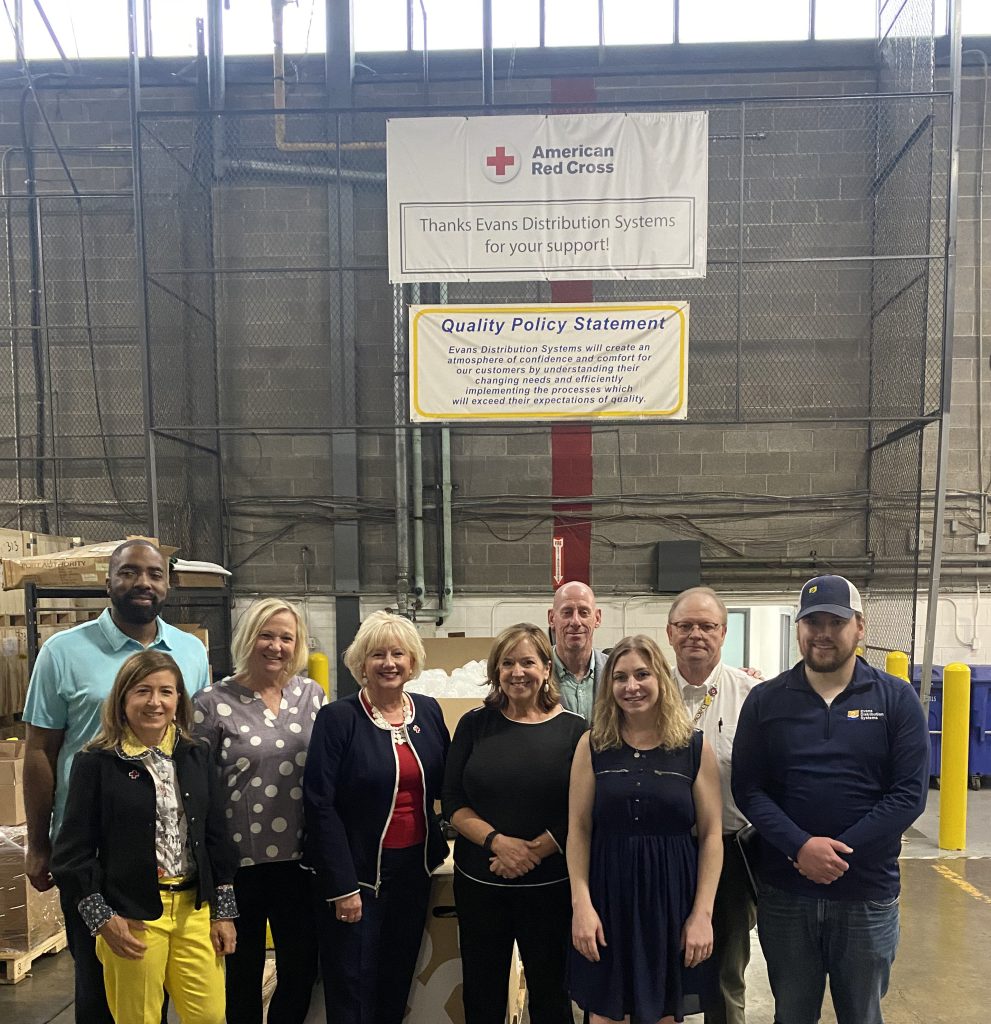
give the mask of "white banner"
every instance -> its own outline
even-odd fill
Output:
[[[387,126],[387,166],[389,221],[389,269],[391,282],[663,278],[706,276],[708,113],[700,112],[413,118],[389,119]]]
[[[414,422],[469,420],[549,420],[615,418],[687,418],[688,302],[655,303],[452,306],[410,306],[410,416]]]

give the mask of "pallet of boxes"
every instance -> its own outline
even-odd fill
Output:
[[[65,948],[66,938],[57,888],[39,894],[28,881],[25,869],[26,831],[23,789],[24,740],[15,738],[0,741],[0,984],[15,984],[27,975],[34,960],[45,954],[57,952]]]
[[[27,619],[23,586],[26,580],[38,581],[30,574],[32,566],[48,564],[50,559],[62,566],[66,561],[80,564],[81,539],[22,531],[1,529],[0,537],[0,566],[2,570],[2,589],[0,593],[0,719],[10,720],[23,710],[28,681]],[[42,599],[36,612],[39,645],[52,634],[99,615],[106,602],[103,598],[85,599]],[[57,585],[64,585],[61,577],[53,581]],[[94,585],[103,586],[103,576]]]

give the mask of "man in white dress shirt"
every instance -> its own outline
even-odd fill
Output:
[[[668,613],[667,637],[676,654],[675,675],[694,727],[701,730],[717,756],[723,803],[724,860],[713,912],[714,954],[718,961],[722,1005],[706,1009],[705,1024],[745,1024],[745,971],[750,959],[750,932],[756,922],[756,908],[742,860],[733,840],[736,832],[748,823],[735,804],[730,787],[732,748],[739,711],[756,680],[742,670],[725,665],[720,658],[727,631],[727,608],[711,588],[697,586],[679,594]]]

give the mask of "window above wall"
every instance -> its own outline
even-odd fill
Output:
[[[871,39],[877,34],[876,0],[761,0],[760,4],[731,0],[587,0],[492,0],[494,45],[499,49],[686,44],[806,40]],[[425,30],[429,50],[473,50],[482,45],[482,0],[358,0],[353,4],[355,49],[360,52],[422,51]],[[60,57],[55,39],[69,61],[117,57],[127,55],[127,25],[124,0],[23,0],[25,53],[28,59],[48,60]],[[206,19],[207,0],[151,0],[151,55],[159,57],[193,57],[197,51],[197,19]],[[270,0],[229,0],[223,15],[225,51],[230,56],[272,53]],[[326,44],[326,0],[298,0],[287,4],[284,15],[285,49],[290,54],[323,54]],[[991,35],[991,1],[960,0],[963,33],[968,36]],[[0,20],[0,61],[16,58],[12,26],[14,0],[4,0]],[[39,3],[50,26],[50,31],[38,10]],[[142,55],[146,34],[141,32]]]

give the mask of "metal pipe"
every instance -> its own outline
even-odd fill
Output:
[[[52,373],[51,336],[47,314],[47,288],[45,271],[44,234],[42,207],[39,202],[35,207],[37,240],[38,276],[38,306],[40,314],[39,324],[43,341],[45,377],[48,395],[47,407],[48,417],[48,433],[53,457],[58,455],[57,443],[58,439],[56,408],[58,393],[54,386]],[[58,458],[52,462],[52,497],[54,505],[55,532],[59,533],[60,512],[59,507],[60,476]],[[47,520],[47,514],[42,516],[43,522]],[[42,528],[46,531],[50,527],[46,525]],[[39,472],[43,473],[43,469],[39,465]]]
[[[300,166],[274,161],[251,159],[227,159],[222,160],[221,166],[222,172],[255,173],[269,176],[276,175],[297,178],[309,178],[322,181],[338,181],[350,184],[384,184],[386,180],[386,173],[318,165]],[[347,148],[348,143],[343,143],[342,148]]]
[[[30,91],[29,85],[22,92],[20,103],[20,123],[26,175],[25,186],[29,198],[26,211],[27,219],[29,258],[29,285],[32,363],[35,394],[35,455],[39,457],[35,470],[35,493],[38,498],[47,498],[45,472],[40,458],[45,455],[46,387],[44,368],[44,349],[41,325],[41,264],[39,228],[39,201],[37,196],[33,153],[28,132],[26,106]],[[42,531],[49,532],[47,510],[42,508],[39,519]]]
[[[211,110],[220,111],[225,107],[226,90],[225,59],[223,33],[223,14],[224,0],[207,0],[207,32],[208,36],[207,71],[209,97]]]
[[[983,410],[984,370],[983,282],[984,272],[983,258],[984,206],[984,169],[986,124],[987,120],[989,67],[987,57],[980,49],[968,49],[963,52],[963,56],[970,54],[977,56],[983,64],[984,84],[977,150],[977,220],[975,261],[976,267],[975,311],[977,342],[976,383],[977,488],[981,495],[979,510],[979,532],[984,533],[988,532],[988,499],[986,487]]]
[[[920,679],[920,698],[923,708],[928,708],[934,651],[946,501],[946,479],[949,469],[949,445],[951,401],[952,397],[957,226],[959,186],[960,113],[962,69],[962,45],[960,7],[957,0],[949,0],[950,22],[950,59],[952,94],[950,139],[949,143],[950,173],[946,210],[946,261],[944,273],[944,314],[942,338],[942,366],[943,372],[935,487],[935,500],[924,649]]]
[[[414,607],[418,609],[422,607],[425,594],[424,548],[423,464],[422,430],[418,426],[411,429],[412,465],[412,509],[413,551],[413,583]]]
[[[11,400],[13,435],[14,457],[16,461],[16,494],[18,502],[23,499],[23,477],[21,469],[20,397],[17,340],[15,333],[18,313],[14,272],[14,259],[13,236],[11,228],[10,203],[3,203],[4,238],[7,267],[7,290],[8,308],[11,325],[10,349],[11,353]],[[7,173],[8,169],[7,159],[14,147],[5,149],[0,160],[0,188],[4,194],[8,191]],[[18,513],[18,529],[24,529],[23,516],[19,508]]]
[[[128,87],[134,190],[134,227],[137,268],[138,332],[142,356],[142,383],[143,425],[145,430],[146,472],[146,491],[148,507],[148,528],[150,536],[159,536],[158,490],[152,383],[147,282],[148,276],[143,217],[143,159],[141,145],[140,102],[140,70],[136,0],[127,0],[129,56],[128,67]]]
[[[396,587],[397,609],[401,615],[408,615],[409,579],[409,526],[407,450],[405,424],[407,417],[405,398],[405,384],[403,294],[402,285],[393,285],[393,348],[394,412],[395,492],[396,558],[397,562]]]
[[[274,119],[275,146],[279,151],[288,152],[354,151],[383,150],[387,147],[385,142],[339,142],[315,141],[291,142],[286,141],[286,97],[283,10],[286,0],[271,0],[273,31],[273,105],[277,112]]]
[[[441,485],[443,560],[443,590],[441,595],[439,623],[443,622],[450,614],[453,607],[453,551],[452,528],[452,490],[450,428],[445,424],[441,430]]]
[[[492,19],[492,0],[482,0],[482,102],[484,106],[491,106],[494,102],[494,57]]]
[[[424,605],[424,599],[426,591],[424,557],[423,453],[423,443],[422,430],[418,425],[411,428],[413,536],[413,593],[415,598],[414,607],[420,610]],[[419,284],[412,284],[411,289],[411,301],[415,306],[421,299]]]
[[[741,101],[740,110],[740,131],[738,214],[738,241],[736,287],[736,394],[735,409],[737,422],[742,419],[743,343],[742,337],[743,331],[743,274],[745,243],[744,207],[746,198],[745,179],[746,157],[746,103]]]
[[[144,42],[144,56],[150,58],[154,56],[153,45],[152,10],[152,0],[143,0],[143,15],[142,22]]]

